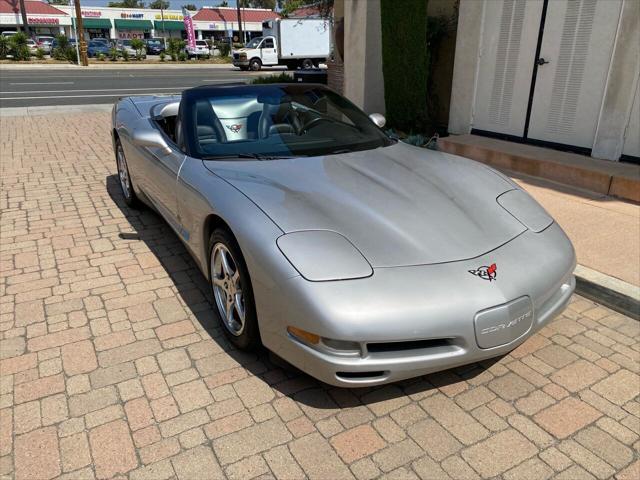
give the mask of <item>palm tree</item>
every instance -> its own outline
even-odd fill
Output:
[[[25,0],[19,0],[20,6],[21,15],[24,31],[28,38],[31,38],[29,25],[28,24],[27,13],[26,11]],[[14,2],[11,3],[15,3],[15,0],[12,1]]]

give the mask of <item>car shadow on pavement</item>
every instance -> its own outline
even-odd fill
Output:
[[[132,230],[119,232],[119,238],[125,241],[142,242],[156,258],[169,277],[178,294],[189,311],[216,344],[240,366],[270,385],[275,390],[312,410],[325,410],[355,407],[362,405],[379,403],[410,395],[414,399],[431,395],[441,389],[446,392],[448,388],[457,391],[462,383],[485,373],[490,366],[501,359],[493,359],[387,385],[350,389],[330,386],[307,375],[265,349],[252,353],[241,352],[228,342],[215,316],[209,284],[182,242],[165,221],[156,212],[145,206],[135,209],[128,207],[123,198],[117,175],[110,175],[105,179],[108,194],[130,224]]]

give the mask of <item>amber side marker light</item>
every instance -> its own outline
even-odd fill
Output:
[[[303,341],[314,345],[318,344],[320,340],[320,336],[303,330],[292,326],[287,326],[287,332],[291,335]]]

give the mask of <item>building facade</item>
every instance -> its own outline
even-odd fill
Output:
[[[474,133],[575,151],[608,160],[640,160],[639,89],[640,79],[640,2],[636,0],[497,0],[487,1],[461,0],[460,6],[450,111],[449,132],[459,134]]]
[[[82,18],[85,39],[98,38],[124,39],[143,38],[186,38],[183,13],[179,10],[137,9],[102,7],[82,7]],[[40,35],[54,35],[63,34],[71,38],[76,37],[75,26],[76,14],[74,6],[53,6],[38,0],[26,0],[25,4],[29,25],[32,31]],[[235,8],[218,7],[205,7],[197,12],[191,12],[197,39],[213,39],[218,40],[231,37],[238,39],[239,34],[237,12]],[[270,20],[279,17],[275,12],[265,9],[243,9],[241,16],[245,41],[262,33],[262,21]],[[19,30],[22,25],[19,2],[12,0],[0,0],[0,31]]]

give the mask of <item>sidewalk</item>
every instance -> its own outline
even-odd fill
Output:
[[[513,178],[544,206],[547,210],[563,228],[574,244],[579,264],[636,286],[640,286],[640,206],[603,195],[581,190],[538,178],[519,175]]]

